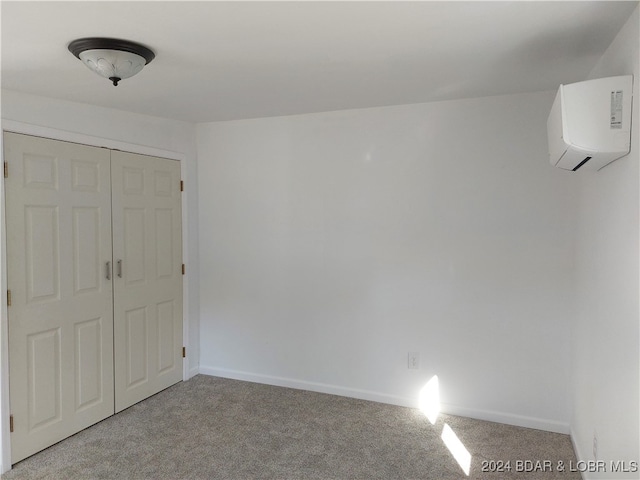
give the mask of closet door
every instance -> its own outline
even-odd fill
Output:
[[[117,412],[182,380],[182,270],[180,165],[178,161],[114,151],[111,158],[112,178],[113,254],[115,272],[114,279],[114,310],[115,406]]]
[[[7,258],[8,287],[11,292],[11,304],[8,308],[10,372],[10,399],[14,430],[11,436],[11,462],[16,462],[113,414],[114,409],[112,280],[108,269],[112,254],[111,229],[110,151],[104,149],[16,134],[6,133],[4,137],[4,159],[8,164],[8,176],[5,180],[6,194]]]

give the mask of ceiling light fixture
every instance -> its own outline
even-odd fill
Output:
[[[90,69],[100,75],[112,81],[114,86],[117,86],[119,81],[137,74],[147,64],[155,58],[155,54],[147,47],[130,41],[117,39],[92,37],[73,40],[68,47],[69,51],[78,58]]]

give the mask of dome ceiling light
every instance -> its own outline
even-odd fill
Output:
[[[78,39],[71,42],[68,47],[69,51],[84,63],[90,69],[100,75],[112,81],[114,86],[117,86],[119,81],[137,74],[147,64],[155,58],[154,52],[142,45],[130,41],[117,39],[92,37]]]

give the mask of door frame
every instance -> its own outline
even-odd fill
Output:
[[[9,378],[8,317],[6,292],[7,288],[6,249],[6,231],[4,178],[0,176],[0,366],[0,474],[11,470],[11,443],[9,427],[10,403]],[[165,158],[179,161],[182,181],[187,182],[186,155],[182,153],[72,132],[9,120],[2,120],[0,130],[0,155],[4,161],[4,149],[3,140],[4,132],[12,132],[97,147]],[[192,350],[189,344],[189,311],[188,299],[189,286],[188,275],[183,275],[183,344],[188,352]],[[184,194],[181,202],[182,218],[182,253],[183,263],[188,266],[189,260],[187,248],[188,243],[189,219],[186,207],[187,203]],[[189,356],[183,359],[183,381],[198,373],[189,369]]]

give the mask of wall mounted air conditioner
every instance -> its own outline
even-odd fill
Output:
[[[627,75],[586,81],[560,86],[547,121],[547,127],[550,163],[559,168],[575,171],[579,169],[590,170],[597,170],[629,153],[631,140],[631,113],[633,76]]]

